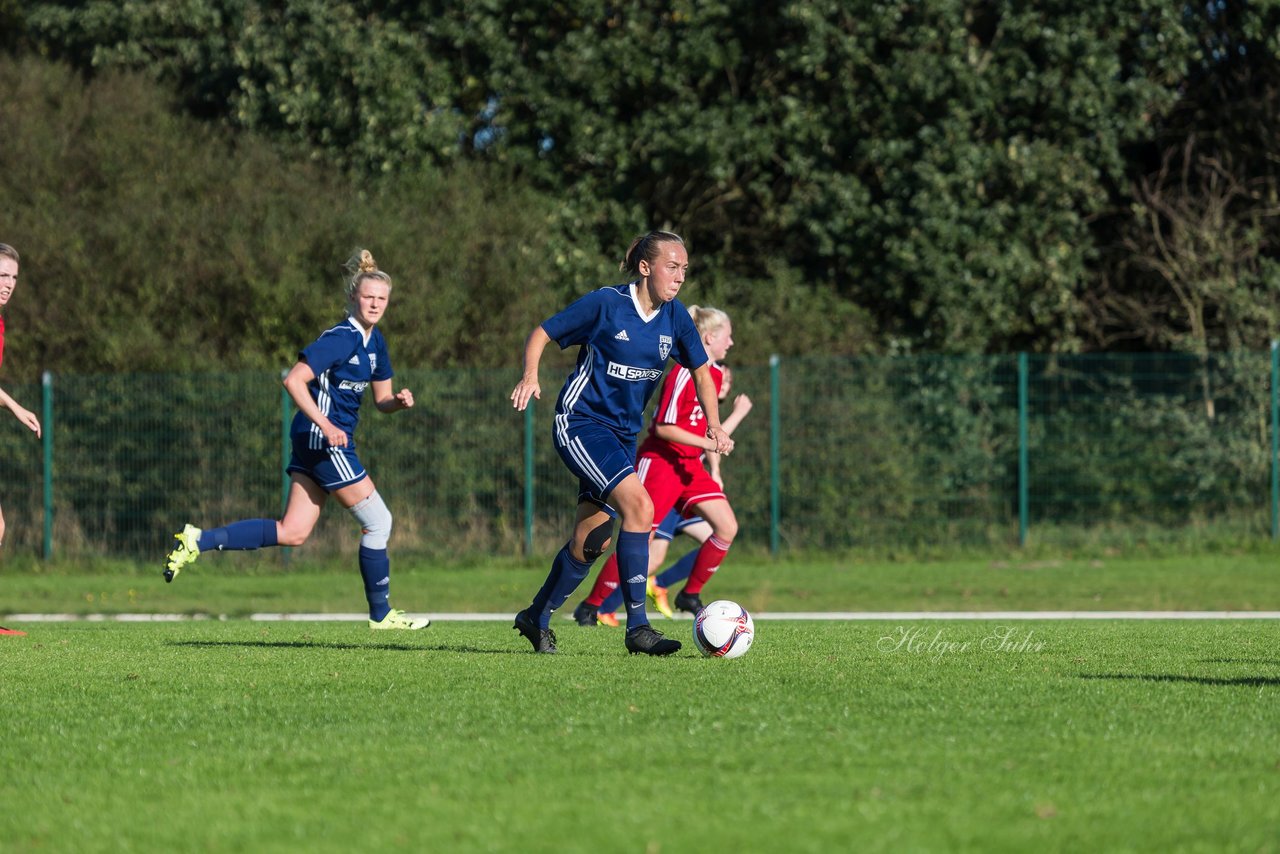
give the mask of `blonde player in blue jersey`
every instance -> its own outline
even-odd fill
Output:
[[[529,606],[516,615],[514,626],[539,653],[556,653],[556,638],[549,626],[551,613],[563,605],[613,539],[613,515],[622,517],[616,550],[627,618],[626,647],[630,652],[664,656],[679,650],[680,643],[664,637],[650,626],[645,611],[645,593],[653,504],[634,469],[636,437],[643,423],[643,413],[670,357],[691,371],[697,394],[706,414],[705,448],[724,454],[734,446],[721,427],[716,393],[706,352],[688,311],[676,300],[689,264],[683,240],[672,232],[654,231],[633,240],[621,268],[636,277],[631,282],[590,292],[535,328],[528,337],[524,353],[524,374],[510,396],[516,410],[524,410],[531,399],[541,399],[537,368],[546,345],[554,340],[561,348],[579,345],[577,361],[557,399],[552,441],[566,466],[580,480],[578,511],[571,539],[555,557],[549,574]]]
[[[350,276],[346,281],[348,317],[301,351],[300,357],[282,382],[298,410],[291,427],[292,455],[288,468],[292,481],[283,519],[248,519],[206,531],[189,524],[176,536],[180,544],[168,555],[164,576],[168,582],[206,550],[249,550],[271,546],[298,546],[305,542],[317,523],[324,504],[330,494],[351,512],[362,528],[359,564],[369,608],[370,629],[424,629],[430,621],[413,618],[389,606],[389,565],[387,545],[392,526],[392,516],[355,453],[354,435],[364,390],[371,385],[377,409],[386,414],[413,407],[415,399],[408,388],[393,392],[391,363],[384,337],[376,326],[386,312],[392,284],[390,276],[379,269],[368,250],[361,250],[346,264]]]

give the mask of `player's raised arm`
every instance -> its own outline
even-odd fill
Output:
[[[753,407],[753,403],[746,394],[740,394],[735,397],[731,413],[723,420],[722,425],[727,434],[732,435]]]
[[[749,412],[753,405],[749,397],[745,394],[740,394],[735,398],[732,412],[722,421],[722,426],[725,433],[731,436]],[[723,487],[723,479],[720,469],[720,454],[710,450],[706,455],[708,469],[715,480]],[[725,368],[725,379],[722,385],[721,392],[723,397],[725,389],[729,384],[728,368]]]
[[[531,398],[540,400],[541,393],[538,378],[538,371],[540,360],[546,346],[552,340],[540,324],[531,332],[526,341],[523,360],[524,370],[522,377],[513,390],[510,397],[516,410],[525,410]]]
[[[36,434],[38,439],[41,435],[41,426],[38,419],[33,412],[24,408],[0,388],[0,405],[10,410],[18,420]]]
[[[393,391],[392,380],[373,380],[372,385],[374,393],[375,405],[380,412],[390,413],[412,408],[415,402],[412,392],[406,388],[402,389],[398,392]]]
[[[692,372],[697,397],[707,420],[706,435],[715,445],[711,450],[721,454],[729,454],[734,446],[733,441],[724,430],[719,418],[718,399],[714,381],[711,375],[710,362],[704,364]]]

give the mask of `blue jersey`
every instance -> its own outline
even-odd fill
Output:
[[[540,325],[561,348],[580,344],[576,367],[568,377],[555,406],[557,431],[563,431],[570,417],[585,417],[607,426],[621,436],[632,440],[642,427],[644,408],[661,379],[669,356],[692,372],[709,360],[688,310],[677,300],[657,306],[648,316],[642,315],[635,294],[637,282],[602,288],[585,295]]]
[[[337,427],[345,431],[352,449],[363,393],[371,381],[391,379],[393,373],[384,337],[376,327],[367,336],[355,320],[349,317],[344,322],[322,333],[318,339],[300,352],[299,357],[308,364],[316,376],[307,386],[320,411]],[[293,435],[308,434],[308,446],[313,449],[324,449],[327,443],[320,429],[302,413],[297,412],[290,431]]]

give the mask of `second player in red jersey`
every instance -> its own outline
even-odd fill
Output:
[[[655,527],[673,508],[687,516],[699,515],[712,526],[712,535],[700,546],[690,578],[675,600],[675,607],[695,614],[702,609],[700,590],[720,566],[738,531],[737,519],[724,491],[719,472],[719,459],[706,435],[706,419],[695,394],[690,372],[678,365],[665,377],[649,434],[637,453],[636,471],[653,503]],[[718,393],[724,378],[719,364],[733,344],[731,323],[726,313],[718,309],[694,306],[689,308],[711,362],[711,373]],[[597,578],[596,589],[603,590],[617,582],[617,561],[611,557]],[[710,471],[702,465],[702,455],[706,454]]]

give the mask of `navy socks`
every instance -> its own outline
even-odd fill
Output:
[[[224,527],[209,529],[202,532],[198,546],[201,552],[212,550],[251,550],[278,545],[276,520],[264,519],[251,519],[236,522]],[[389,613],[389,559],[386,549],[372,549],[361,546],[359,550],[359,564],[369,608],[370,618],[380,622]]]
[[[250,519],[233,523],[224,527],[204,530],[200,536],[198,547],[201,552],[212,550],[253,550],[277,545],[277,524],[275,520],[267,519]]]
[[[622,592],[626,608],[627,631],[649,623],[645,609],[645,601],[650,535],[645,532],[629,532],[624,530],[618,533],[616,553],[618,560],[619,588]]]
[[[580,562],[570,554],[570,543],[566,544],[554,558],[551,570],[542,587],[535,596],[528,612],[529,616],[536,619],[540,628],[549,629],[551,613],[561,607],[590,571],[591,563]]]
[[[655,577],[655,584],[660,587],[667,588],[688,578],[691,573],[699,550],[695,548],[682,557],[674,564]],[[622,604],[623,598],[621,586],[615,590],[602,602],[598,610],[602,613],[612,613]]]
[[[359,550],[359,563],[371,620],[382,621],[390,611],[389,600],[389,559],[386,549],[374,549],[361,546]]]
[[[660,587],[671,587],[677,582],[685,580],[691,575],[699,550],[696,548],[690,551],[674,564],[656,577],[655,582]]]

